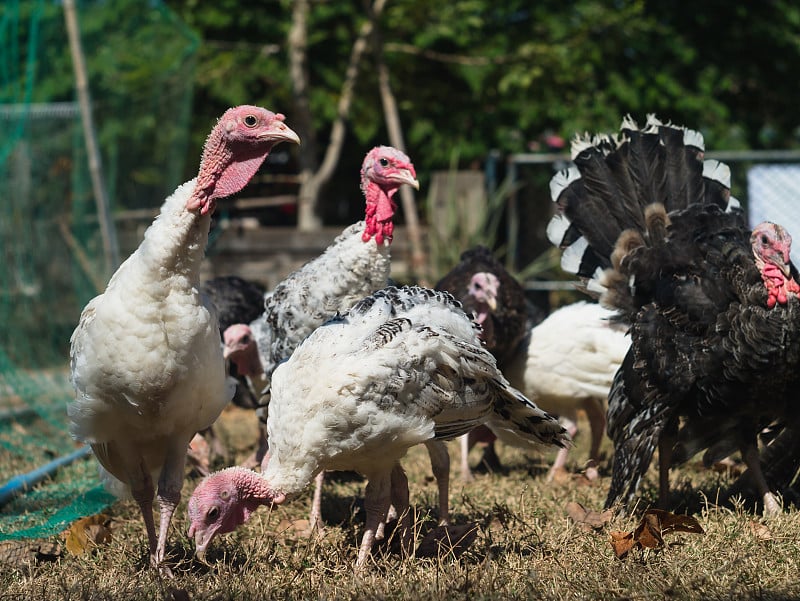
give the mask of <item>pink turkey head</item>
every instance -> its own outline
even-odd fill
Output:
[[[223,334],[223,355],[225,359],[230,361],[236,365],[238,374],[245,376],[255,376],[264,372],[260,362],[257,345],[251,329],[247,324],[233,324],[226,329]]]
[[[264,478],[255,472],[241,467],[231,467],[212,474],[203,479],[192,494],[187,507],[190,524],[188,535],[195,539],[196,555],[203,561],[207,546],[215,535],[234,531],[237,527],[247,521],[252,513],[261,505],[280,504],[285,500],[285,495],[271,490]]]
[[[491,350],[495,348],[497,341],[495,337],[494,324],[490,316],[497,308],[497,301],[500,283],[496,275],[489,272],[476,272],[471,278],[467,289],[467,293],[472,302],[464,303],[474,307],[474,319],[481,327],[480,337],[486,347]]]
[[[366,156],[362,165],[361,176],[361,189],[365,196],[366,204],[365,218],[366,226],[362,238],[365,243],[374,236],[377,243],[382,244],[385,238],[391,242],[393,231],[393,218],[396,207],[393,197],[401,185],[407,184],[419,190],[415,169],[408,156],[399,150],[386,146],[379,146],[372,149]]]
[[[186,206],[189,211],[200,209],[200,215],[214,211],[216,199],[228,196],[241,190],[255,174],[273,147],[283,141],[300,143],[298,135],[284,123],[285,116],[256,106],[242,105],[226,110],[210,134],[206,142],[195,189]]]
[[[756,265],[768,292],[767,306],[771,308],[778,304],[787,304],[789,293],[798,294],[800,288],[793,278],[791,271],[790,255],[792,238],[782,226],[769,222],[764,222],[755,227],[751,235],[750,242]]]
[[[473,275],[471,279],[467,290],[468,294],[474,298],[476,303],[482,307],[488,307],[489,311],[494,312],[497,307],[497,300],[499,288],[499,279],[493,273],[487,272],[478,272]]]

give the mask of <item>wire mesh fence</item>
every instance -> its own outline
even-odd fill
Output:
[[[62,4],[38,0],[8,0],[0,5],[0,197],[3,207],[0,225],[0,483],[76,450],[66,426],[66,401],[73,395],[68,379],[69,338],[86,301],[103,289],[108,278],[91,184],[80,116],[74,97],[75,84]],[[199,39],[158,2],[126,0],[111,3],[86,1],[77,4],[106,182],[113,208],[134,209],[157,206],[182,178],[191,109],[192,76]],[[49,534],[110,499],[99,489],[94,462],[78,462],[59,472],[53,480],[22,497],[12,497],[0,507],[0,538]]]
[[[704,156],[725,162],[731,168],[731,194],[739,200],[752,226],[766,220],[777,222],[800,235],[800,213],[795,209],[800,193],[800,150],[780,150],[714,151],[709,149]],[[517,260],[518,265],[524,266],[537,259],[551,247],[544,233],[554,205],[550,198],[549,181],[556,172],[570,166],[570,157],[565,154],[512,154],[507,160],[509,177],[516,182],[515,195],[510,198],[508,208],[508,229],[509,251]],[[544,268],[542,272],[530,274],[538,277],[529,279],[526,286],[530,290],[569,290],[574,287],[568,275],[560,274],[558,279],[553,277],[558,271],[551,262],[540,261]],[[800,247],[796,245],[792,254],[794,262],[800,261]]]

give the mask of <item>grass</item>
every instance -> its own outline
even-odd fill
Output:
[[[245,526],[212,542],[207,566],[193,559],[193,545],[186,535],[185,502],[198,480],[187,479],[183,501],[173,522],[169,550],[176,577],[162,580],[147,564],[143,523],[133,502],[119,502],[111,507],[112,541],[80,556],[67,552],[59,536],[50,540],[61,543],[62,553],[56,560],[5,566],[0,575],[0,599],[208,599],[411,599],[418,601],[433,599],[792,599],[800,597],[800,514],[795,508],[766,521],[740,506],[718,507],[713,503],[714,491],[730,481],[727,476],[691,465],[673,474],[675,506],[691,509],[706,532],[702,535],[673,533],[665,536],[668,548],[633,552],[624,560],[616,560],[609,543],[609,531],[633,531],[640,516],[617,517],[603,529],[586,531],[566,515],[566,503],[576,501],[591,509],[601,509],[608,482],[607,472],[594,485],[579,477],[548,484],[544,476],[550,457],[531,457],[506,447],[499,449],[506,469],[504,474],[477,474],[474,482],[462,483],[457,474],[457,445],[452,443],[451,507],[455,524],[476,526],[477,536],[467,548],[433,557],[402,557],[385,544],[377,550],[367,570],[357,576],[352,569],[363,524],[362,479],[346,475],[330,477],[325,490],[323,510],[326,527],[322,537],[309,536],[302,530],[309,511],[310,494],[271,511],[262,508]],[[436,528],[436,491],[425,449],[413,448],[404,463],[409,475],[418,543]],[[586,436],[578,438],[571,465],[575,470],[586,453]],[[642,491],[642,499],[655,498],[653,469]],[[249,450],[240,444],[236,457],[243,458]]]

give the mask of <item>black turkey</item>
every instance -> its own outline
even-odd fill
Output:
[[[550,241],[564,249],[561,266],[581,276],[588,291],[600,294],[602,303],[618,310],[620,318],[630,324],[632,346],[616,376],[609,395],[608,432],[615,446],[612,482],[605,506],[631,501],[657,447],[659,451],[660,506],[668,503],[669,467],[703,450],[708,463],[740,449],[768,513],[780,510],[760,465],[757,443],[758,432],[775,421],[798,425],[791,391],[797,388],[800,356],[800,306],[796,273],[789,260],[791,238],[781,226],[764,222],[750,232],[730,192],[730,171],[722,162],[703,159],[704,143],[699,132],[667,124],[650,115],[643,130],[630,118],[624,119],[619,136],[577,137],[571,149],[575,166],[554,176],[550,188],[559,211],[548,226]]]

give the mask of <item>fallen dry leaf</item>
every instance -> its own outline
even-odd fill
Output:
[[[37,562],[44,561],[53,561],[62,555],[61,547],[58,543],[54,543],[43,541],[17,540],[6,541],[0,542],[0,563],[18,568],[25,567]]]
[[[280,537],[310,538],[313,533],[308,519],[296,519],[292,520],[288,519],[282,519],[277,526],[276,531]]]
[[[610,543],[618,559],[622,559],[627,555],[629,551],[637,545],[636,541],[634,540],[632,532],[627,533],[619,531],[615,531],[610,533],[611,540]]]
[[[569,517],[578,524],[588,529],[601,529],[613,518],[613,510],[607,510],[602,513],[587,509],[577,502],[569,502],[566,506],[566,510]]]
[[[551,481],[557,484],[566,484],[572,481],[573,474],[563,467],[559,467],[551,471],[550,476]]]
[[[662,532],[659,526],[659,521],[657,517],[651,514],[645,513],[640,524],[633,533],[633,538],[641,547],[646,548],[657,549],[663,547],[665,543],[662,536]]]
[[[106,544],[111,541],[111,527],[110,529],[111,518],[105,514],[97,514],[82,518],[74,522],[62,535],[64,537],[67,550],[74,555],[79,555],[92,550],[98,546]]]
[[[438,557],[450,554],[457,558],[463,554],[472,544],[477,536],[478,529],[475,523],[470,524],[439,526],[434,528],[424,536],[415,553],[415,557]]]
[[[647,519],[652,526],[660,530],[662,535],[671,532],[683,532],[700,534],[704,534],[704,530],[694,516],[675,514],[663,510],[655,509],[651,509],[645,512],[643,519]]]
[[[617,557],[622,560],[632,548],[646,548],[657,549],[665,546],[663,535],[673,532],[682,532],[703,534],[704,530],[693,516],[679,515],[656,509],[652,509],[645,512],[640,523],[634,531],[628,534],[619,532],[612,533],[611,545]]]
[[[770,530],[765,524],[752,520],[749,523],[750,528],[753,535],[756,539],[764,541],[773,539],[773,536]]]

